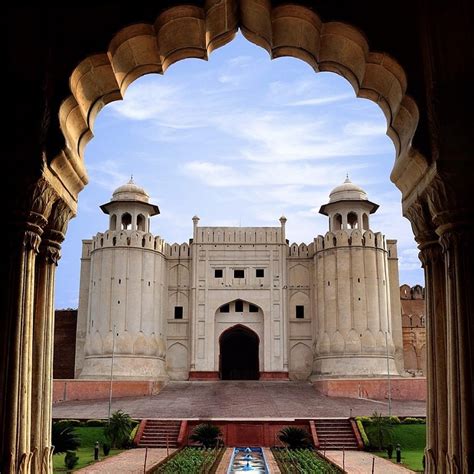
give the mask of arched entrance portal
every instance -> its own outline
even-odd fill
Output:
[[[220,364],[219,371],[221,380],[259,380],[259,338],[256,333],[246,327],[241,325],[231,327],[223,333],[219,339],[220,351]]]

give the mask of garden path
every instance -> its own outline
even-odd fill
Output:
[[[110,457],[86,467],[77,471],[79,473],[96,474],[117,474],[121,473],[134,474],[143,474],[144,470],[145,454],[146,449],[142,448],[138,448],[125,451],[115,456]],[[159,462],[168,456],[167,449],[163,448],[148,448],[146,464],[148,468]],[[169,448],[169,454],[172,454],[175,450]]]

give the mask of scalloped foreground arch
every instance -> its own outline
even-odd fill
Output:
[[[367,40],[359,30],[347,24],[338,22],[322,22],[318,15],[308,8],[296,5],[282,5],[272,8],[269,0],[208,0],[203,8],[188,5],[172,7],[159,15],[154,24],[136,24],[120,30],[111,41],[107,51],[84,59],[71,74],[70,87],[72,94],[60,106],[60,122],[67,146],[66,153],[85,174],[82,163],[85,146],[92,137],[95,117],[107,103],[122,99],[127,88],[134,80],[148,73],[163,74],[170,65],[185,58],[206,59],[213,50],[231,41],[239,28],[248,40],[268,51],[272,59],[284,56],[290,56],[305,61],[316,71],[333,71],[348,80],[358,97],[370,99],[379,105],[387,120],[387,133],[396,148],[396,160],[391,178],[403,193],[408,192],[427,166],[426,159],[410,147],[419,119],[418,106],[406,93],[407,79],[402,67],[388,54],[370,51]]]

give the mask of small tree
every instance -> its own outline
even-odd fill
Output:
[[[133,421],[128,414],[124,413],[122,410],[120,410],[113,412],[109,421],[109,422],[104,429],[105,436],[110,440],[111,447],[119,448],[126,444],[128,440],[131,431],[133,427]]]
[[[214,447],[217,445],[219,437],[222,435],[221,430],[216,426],[208,423],[197,425],[190,436],[190,439],[199,443],[203,445],[205,448]]]
[[[287,445],[288,448],[291,449],[306,448],[311,446],[311,442],[310,440],[309,433],[305,430],[301,428],[295,427],[286,427],[279,432],[278,437],[280,441]]]
[[[64,423],[59,423],[57,422],[52,424],[52,444],[54,447],[54,453],[56,454],[65,453],[69,451],[73,451],[80,446],[80,439],[76,435],[74,427],[68,426]]]
[[[389,419],[376,411],[373,412],[372,419],[372,424],[377,444],[378,449],[382,450],[387,442],[390,442],[392,437],[391,434],[391,429],[392,425]]]
[[[64,461],[65,465],[68,470],[72,470],[77,464],[79,460],[79,458],[76,454],[76,453],[72,451],[68,451],[65,456]]]

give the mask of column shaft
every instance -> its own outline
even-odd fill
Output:
[[[474,321],[473,317],[474,308],[472,292],[474,285],[474,262],[472,244],[474,232],[467,229],[452,227],[441,234],[441,243],[444,249],[446,281],[447,369],[448,418],[447,429],[448,434],[447,451],[448,472],[458,473],[471,473],[474,469],[474,382],[472,377],[474,360]]]
[[[437,241],[431,241],[420,245],[420,258],[423,263],[425,278],[425,290],[427,345],[427,416],[428,420],[427,429],[426,462],[427,473],[447,472],[445,464],[447,448],[447,403],[446,332],[445,271],[441,247]]]

